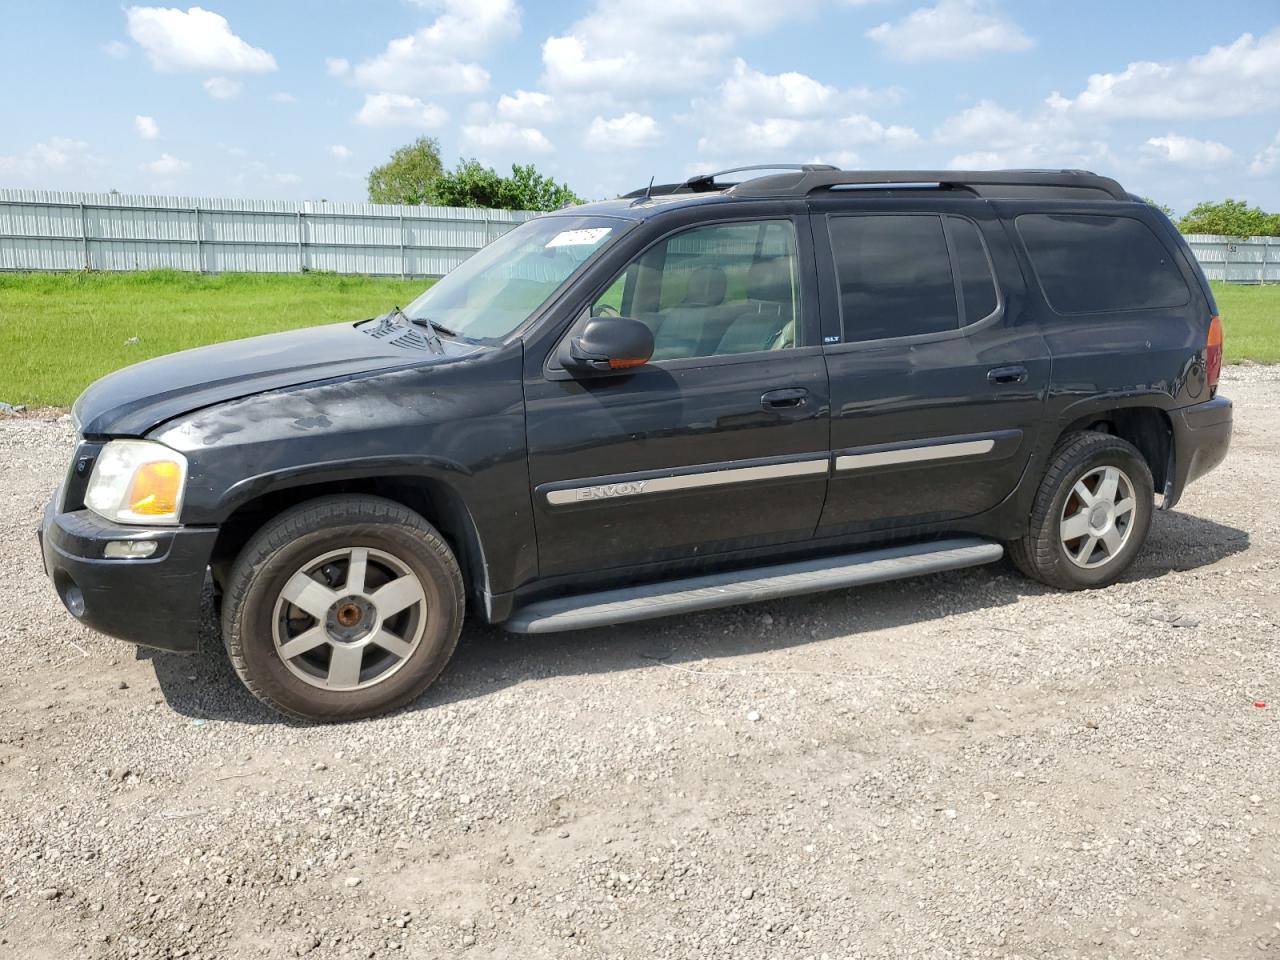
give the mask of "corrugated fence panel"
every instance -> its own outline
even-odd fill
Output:
[[[533,212],[443,207],[143,196],[0,189],[0,270],[79,270],[126,271],[159,268],[209,272],[295,272],[313,270],[355,274],[441,276],[491,240],[538,214]]]
[[[1237,283],[1280,283],[1280,238],[1268,237],[1239,238],[1209,235],[1187,235],[1186,239],[1209,280]]]
[[[0,270],[79,270],[129,271],[162,267],[187,271],[291,273],[310,269],[352,274],[438,276],[449,272],[476,250],[537,213],[533,212],[442,207],[175,197],[0,189]],[[1194,235],[1185,238],[1211,280],[1239,283],[1280,283],[1280,238],[1249,238]]]

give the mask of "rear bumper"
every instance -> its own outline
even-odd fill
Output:
[[[1233,406],[1229,398],[1220,395],[1212,400],[1169,412],[1173,433],[1172,465],[1166,483],[1163,508],[1169,509],[1176,505],[1187,485],[1207,473],[1223,461],[1229,448],[1232,430]]]
[[[134,643],[180,652],[196,651],[202,618],[202,597],[208,564],[217,534],[216,528],[148,527],[114,525],[87,510],[59,513],[57,497],[47,505],[38,535],[46,571],[65,607],[81,622],[94,630]],[[145,559],[109,559],[104,556],[107,542],[123,540],[146,540],[158,543],[154,555]]]

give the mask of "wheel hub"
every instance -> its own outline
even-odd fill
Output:
[[[340,599],[330,606],[325,618],[325,627],[330,637],[339,642],[348,643],[359,641],[371,633],[377,620],[376,608],[366,597],[350,595]]]
[[[1111,511],[1108,504],[1099,504],[1091,509],[1089,521],[1090,526],[1095,533],[1100,535],[1107,530],[1111,523]]]

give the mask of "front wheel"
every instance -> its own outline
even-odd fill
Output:
[[[1146,540],[1153,512],[1154,491],[1151,471],[1139,451],[1124,439],[1094,431],[1085,431],[1066,436],[1055,449],[1033,504],[1027,535],[1009,544],[1010,557],[1025,575],[1055,587],[1071,590],[1105,586],[1116,581],[1132,563]]]
[[[290,509],[267,524],[247,544],[233,566],[223,603],[223,636],[233,667],[252,694],[276,710],[305,720],[334,721],[374,716],[403,706],[421,694],[441,672],[457,644],[465,602],[460,570],[450,548],[426,519],[398,503],[369,495],[319,498]]]

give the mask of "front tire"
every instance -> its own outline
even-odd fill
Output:
[[[465,604],[461,572],[452,552],[436,529],[418,514],[395,502],[370,495],[321,497],[285,511],[262,528],[244,548],[231,569],[223,604],[223,638],[233,667],[253,695],[277,711],[301,719],[328,722],[370,717],[393,710],[415,700],[440,674],[457,645]]]
[[[1146,462],[1136,447],[1121,438],[1095,431],[1083,431],[1065,436],[1054,450],[1033,504],[1027,535],[1008,544],[1010,556],[1018,568],[1029,577],[1060,589],[1075,590],[1107,586],[1120,578],[1142,549],[1152,520],[1154,496],[1153,478]]]

